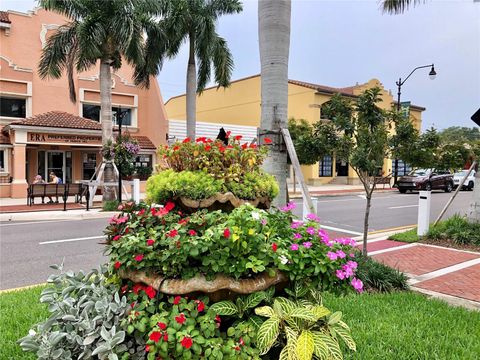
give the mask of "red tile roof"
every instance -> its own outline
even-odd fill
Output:
[[[148,137],[144,136],[133,136],[131,137],[137,140],[139,144],[141,149],[150,150],[156,150],[156,147],[151,141]]]
[[[52,111],[45,113],[41,114],[22,120],[13,122],[11,125],[36,126],[44,127],[65,128],[78,129],[101,130],[101,124],[96,121],[88,119],[64,112],[58,111]]]
[[[2,11],[0,11],[0,22],[7,23],[11,23],[11,21],[10,21],[8,12]]]
[[[319,91],[323,92],[334,93],[340,93],[346,95],[354,95],[353,91],[354,87],[355,86],[341,88],[337,88],[316,84],[294,80],[288,80],[289,83],[292,84],[309,88]]]

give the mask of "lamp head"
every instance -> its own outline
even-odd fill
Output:
[[[435,79],[437,74],[434,68],[434,67],[433,63],[430,71],[429,74],[430,79],[433,80]]]

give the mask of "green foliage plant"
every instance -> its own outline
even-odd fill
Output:
[[[19,340],[22,350],[34,353],[38,359],[88,359],[93,357],[112,360],[119,359],[118,355],[124,354],[129,350],[135,351],[135,342],[125,338],[126,333],[120,327],[121,321],[125,318],[130,307],[125,297],[120,297],[116,286],[108,280],[106,268],[102,267],[87,274],[80,272],[76,274],[70,271],[63,272],[63,264],[52,266],[62,272],[58,275],[51,275],[47,281],[51,285],[42,291],[40,301],[48,305],[50,315],[47,320],[36,325],[30,331],[28,335]]]
[[[455,244],[480,246],[480,223],[470,222],[466,217],[456,214],[448,219],[439,223],[435,226],[431,227],[429,231],[426,235],[426,239],[441,241],[451,241]]]
[[[282,297],[274,298],[273,305],[259,307],[254,310],[257,315],[268,318],[260,327],[258,331],[256,342],[261,354],[267,354],[273,346],[283,347],[278,358],[284,360],[337,359],[342,359],[343,357],[339,342],[340,338],[350,350],[356,351],[356,345],[351,336],[349,326],[341,320],[342,312],[332,312],[322,305],[322,300],[318,293],[313,292],[313,301],[303,300],[295,301]]]

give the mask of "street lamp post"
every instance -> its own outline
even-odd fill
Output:
[[[398,89],[397,96],[397,111],[400,112],[401,108],[401,101],[400,103],[401,95],[401,88],[402,86],[406,81],[416,70],[424,68],[431,68],[430,73],[429,71],[429,76],[431,80],[434,80],[436,76],[436,72],[434,68],[434,64],[429,64],[431,65],[426,65],[417,67],[412,70],[406,78],[403,81],[401,77],[396,83]],[[394,174],[394,184],[397,185],[398,171],[398,158],[395,159]]]

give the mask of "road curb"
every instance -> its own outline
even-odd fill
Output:
[[[83,220],[92,219],[109,218],[118,213],[113,211],[105,212],[107,211],[92,210],[88,211],[84,210],[70,210],[65,212],[61,211],[30,212],[4,213],[0,214],[0,222],[23,221],[31,221],[54,220]]]
[[[315,198],[320,197],[336,197],[340,196],[359,195],[364,195],[366,191],[360,190],[356,191],[341,191],[330,193],[324,192],[326,193],[318,192],[320,193],[310,192],[310,196]],[[302,194],[300,193],[289,193],[289,198],[292,199],[300,199],[302,198]],[[383,190],[376,190],[373,194],[380,193],[386,193],[393,192],[397,189],[391,189],[393,190],[387,189]]]

